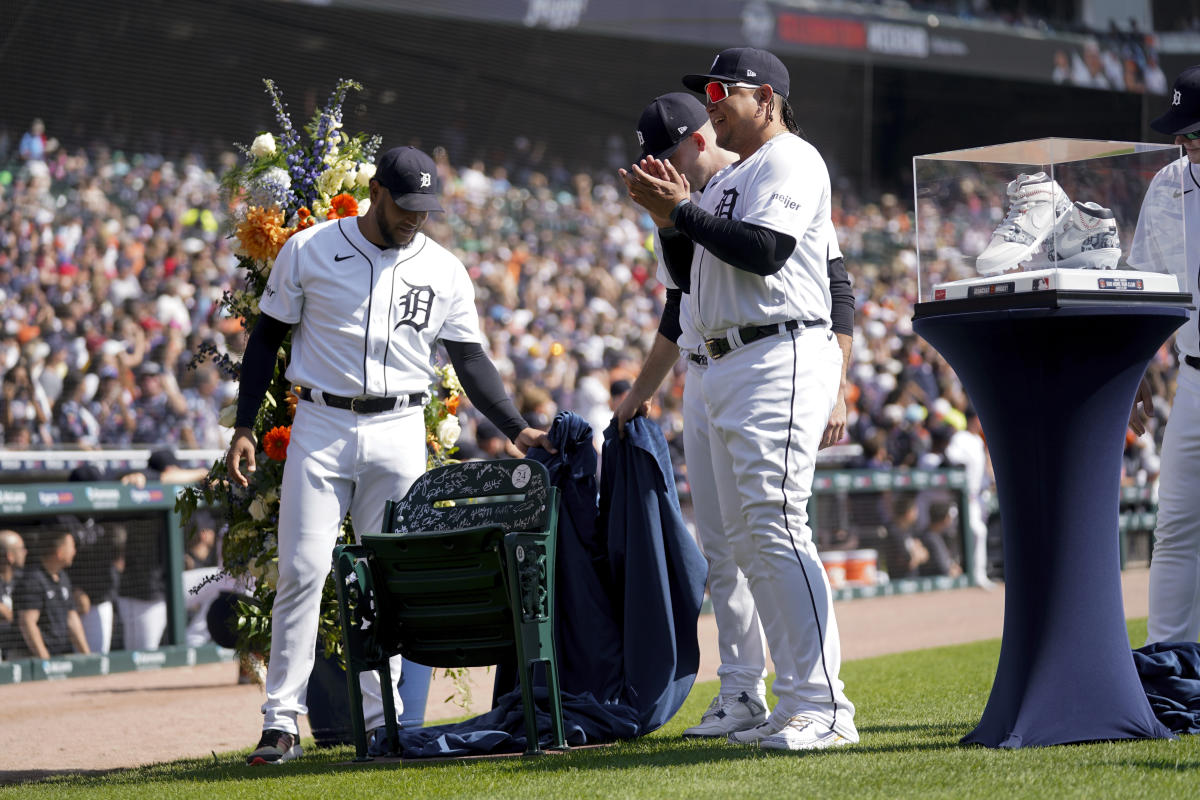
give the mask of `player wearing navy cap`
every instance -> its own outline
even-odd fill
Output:
[[[277,764],[299,756],[297,717],[307,711],[304,698],[314,659],[322,587],[331,568],[331,553],[348,510],[356,533],[380,531],[385,500],[403,496],[426,467],[424,415],[435,347],[442,342],[473,405],[524,451],[536,445],[555,452],[544,433],[526,426],[484,351],[472,285],[465,267],[455,256],[420,232],[430,212],[441,211],[435,162],[417,148],[401,147],[380,154],[370,186],[370,208],[364,216],[323,223],[294,235],[279,252],[260,303],[262,315],[249,338],[241,372],[236,428],[226,459],[229,476],[243,487],[255,466],[255,444],[251,428],[274,371],[275,355],[289,329],[294,336],[286,375],[300,399],[293,423],[281,487],[278,527],[279,575],[273,610],[262,737],[248,764]],[[378,674],[362,674],[366,727],[374,729],[385,724]],[[398,677],[402,659],[396,656],[390,668]]]
[[[689,199],[689,183],[670,162],[649,158],[625,175],[630,196],[659,220],[668,219],[680,235],[664,245],[664,260],[677,285],[689,287],[682,300],[703,340],[709,363],[701,382],[720,508],[742,524],[726,527],[736,561],[747,576],[777,671],[775,708],[761,725],[729,734],[730,741],[786,750],[813,750],[857,742],[853,704],[846,698],[839,675],[841,654],[829,583],[816,552],[806,514],[818,448],[838,394],[843,358],[831,328],[828,263],[835,250],[828,171],[816,149],[799,137],[788,99],[789,75],[776,56],[753,48],[736,48],[720,52],[708,73],[684,76],[686,87],[704,94],[717,145],[736,153],[740,159],[709,179],[697,203]]]
[[[1157,518],[1150,571],[1147,643],[1182,641],[1195,642],[1200,635],[1200,506],[1197,502],[1196,481],[1200,471],[1200,326],[1193,311],[1191,319],[1176,333],[1175,344],[1179,358],[1177,386],[1163,440]],[[1174,83],[1168,111],[1150,123],[1153,130],[1173,138],[1184,150],[1184,155],[1161,170],[1153,179],[1144,200],[1128,260],[1131,268],[1176,273],[1192,292],[1193,303],[1200,304],[1200,276],[1196,273],[1200,257],[1200,157],[1200,66],[1192,66],[1180,73]],[[1154,413],[1153,392],[1144,378],[1129,422],[1138,436],[1145,433],[1145,421]],[[1186,237],[1180,237],[1179,230],[1186,230]]]

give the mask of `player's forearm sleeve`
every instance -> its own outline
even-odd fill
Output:
[[[266,314],[262,314],[249,337],[242,361],[235,427],[252,428],[263,399],[274,375],[275,357],[291,326]]]
[[[853,321],[855,306],[855,300],[843,259],[839,257],[828,262],[828,271],[831,300],[831,315],[832,329],[835,334],[853,335]]]
[[[677,342],[682,333],[681,325],[679,319],[682,290],[676,289],[668,289],[666,295],[666,302],[659,325],[658,332],[672,342]]]
[[[527,426],[505,389],[496,367],[478,343],[443,341],[444,345],[467,397],[479,411],[511,440],[515,441],[520,432]]]
[[[723,261],[739,269],[761,276],[771,275],[783,268],[797,244],[794,238],[770,229],[743,222],[721,218],[708,213],[692,202],[678,207],[675,223],[677,229]]]
[[[694,249],[694,244],[688,236],[674,228],[663,228],[658,230],[661,244],[663,262],[674,283],[684,292],[690,291],[690,277],[691,265]]]

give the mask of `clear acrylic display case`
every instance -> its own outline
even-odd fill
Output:
[[[1152,302],[1176,304],[1190,301],[1184,233],[1183,195],[1186,170],[1163,169],[1180,159],[1181,149],[1177,145],[1047,138],[914,157],[914,178],[919,302],[917,316],[1001,307],[1052,307],[1083,302]]]

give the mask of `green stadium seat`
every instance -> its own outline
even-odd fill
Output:
[[[340,545],[333,553],[346,660],[351,716],[358,760],[367,759],[367,742],[358,677],[362,671],[378,670],[384,687],[392,682],[387,659],[398,653],[411,661],[434,667],[462,667],[517,663],[524,710],[528,754],[540,752],[533,686],[536,665],[543,664],[550,702],[552,749],[566,749],[553,632],[553,607],[558,497],[544,465],[526,458],[452,464],[431,470],[419,478],[403,499],[386,503],[383,533],[362,535],[361,545]],[[383,692],[389,754],[398,753],[398,728],[391,692]]]

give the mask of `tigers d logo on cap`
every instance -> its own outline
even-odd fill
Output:
[[[1150,122],[1150,127],[1160,133],[1172,136],[1200,131],[1200,65],[1186,68],[1175,80],[1170,105],[1166,113]]]
[[[397,206],[408,211],[443,211],[438,199],[438,185],[436,165],[428,155],[415,147],[406,146],[389,149],[377,158],[374,179],[389,190]]]
[[[703,105],[692,95],[681,92],[673,92],[655,98],[643,111],[639,119],[636,132],[639,145],[642,149],[642,157],[669,158],[684,139],[708,122],[708,115]]]

